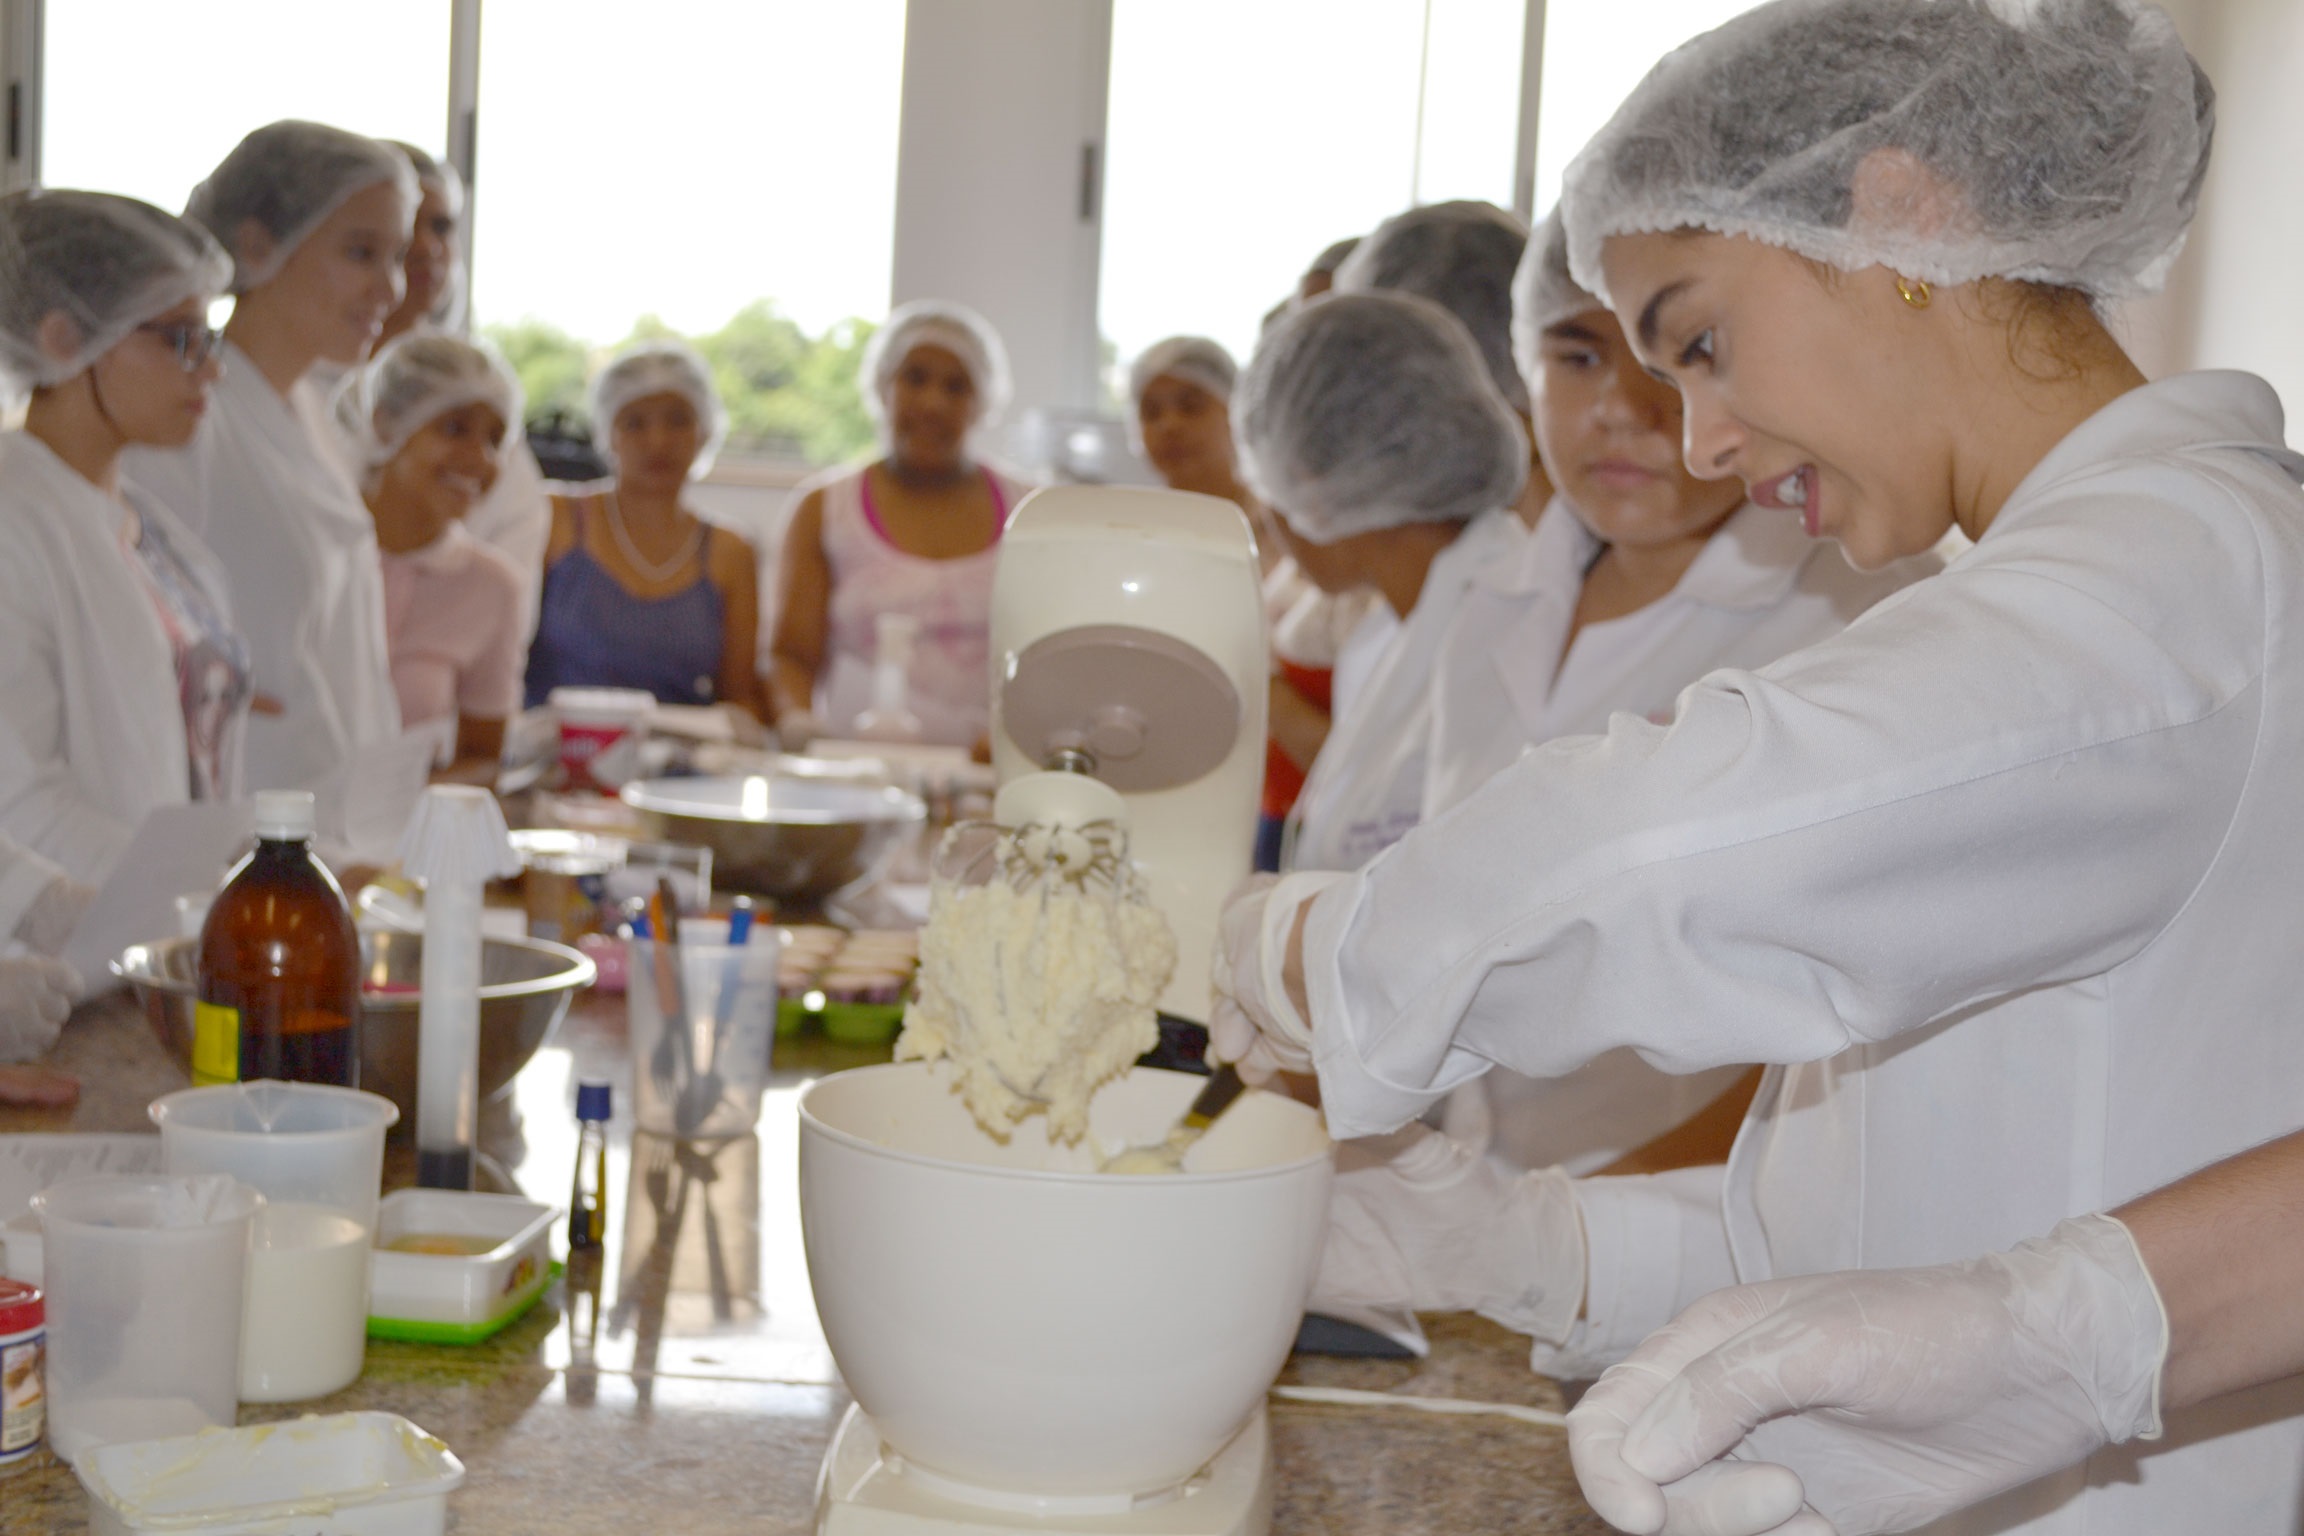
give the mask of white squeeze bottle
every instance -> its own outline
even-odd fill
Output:
[[[915,743],[924,739],[924,727],[910,706],[910,669],[919,629],[919,619],[909,614],[886,612],[876,616],[876,645],[872,705],[857,717],[855,735],[861,740],[895,743]]]

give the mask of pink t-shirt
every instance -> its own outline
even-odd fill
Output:
[[[506,556],[472,537],[460,524],[453,524],[441,538],[415,552],[381,555],[390,668],[404,728],[466,715],[482,719],[505,719],[518,709],[521,677],[521,606],[527,581]]]

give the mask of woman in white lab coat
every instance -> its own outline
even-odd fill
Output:
[[[52,192],[0,202],[0,365],[12,386],[31,391],[24,430],[0,435],[0,829],[85,885],[100,884],[149,812],[190,799],[228,799],[237,791],[239,741],[250,697],[249,666],[214,559],[161,502],[122,476],[126,448],[178,446],[197,431],[220,367],[204,310],[230,273],[222,251],[198,228],[140,202],[96,193]]]
[[[2004,7],[1925,0],[1777,0],[1670,55],[1570,170],[1564,207],[1573,268],[1684,395],[1688,459],[1876,568],[1962,528],[1976,547],[1827,640],[1755,671],[1718,672],[1685,693],[1669,727],[1632,718],[1539,748],[1359,874],[1258,893],[1226,913],[1217,1046],[1256,1065],[1316,1066],[1331,1127],[1346,1136],[1389,1131],[1492,1063],[1556,1075],[1623,1044],[1674,1070],[1773,1061],[1727,1168],[1577,1183],[1553,1169],[1506,1179],[1411,1130],[1396,1161],[1341,1180],[1326,1268],[1400,1301],[1481,1309],[1537,1337],[1536,1364],[1567,1374],[1616,1360],[1692,1298],[1731,1281],[1951,1261],[2002,1248],[2304,1122],[2293,963],[2304,811],[2285,766],[2304,756],[2304,460],[2283,448],[2279,402],[2257,378],[2221,372],[2145,382],[2092,307],[2156,285],[2179,249],[2206,163],[2214,96],[2164,15],[2128,0]],[[2165,1450],[2114,1449],[1948,1521],[1942,1530],[2292,1532],[2304,1490],[2304,1392],[2278,1387],[2215,1411],[2170,1414]]]
[[[1640,366],[1613,315],[1568,274],[1565,233],[1556,216],[1538,226],[1515,280],[1514,341],[1541,456],[1559,494],[1515,556],[1479,572],[1460,603],[1435,669],[1432,738],[1424,789],[1427,820],[1450,810],[1537,742],[1605,729],[1616,712],[1669,722],[1680,691],[1716,668],[1759,666],[1837,632],[1880,598],[1939,567],[1932,554],[1869,573],[1854,571],[1833,544],[1809,539],[1792,520],[1746,502],[1736,481],[1696,479],[1680,459],[1681,411],[1677,393]],[[1531,1079],[1499,1068],[1451,1098],[1446,1128],[1520,1167],[1592,1172],[1687,1120],[1733,1087],[1740,1068],[1669,1075],[1620,1048],[1566,1078]]]
[[[365,359],[403,293],[401,262],[418,202],[415,176],[405,156],[385,143],[320,124],[285,120],[250,133],[192,194],[186,215],[215,235],[233,257],[235,306],[226,330],[225,371],[209,419],[189,447],[133,456],[130,472],[204,536],[222,562],[250,645],[256,688],[280,707],[251,721],[245,757],[250,788],[314,787],[342,771],[358,752],[396,739],[400,726],[389,668],[377,547],[371,519],[328,442],[328,406],[310,376],[323,361],[346,367]]]
[[[0,199],[0,393],[29,397],[24,428],[0,435],[0,932],[38,954],[55,955],[147,813],[194,798],[228,798],[236,788],[239,734],[251,691],[246,660],[213,559],[165,507],[121,477],[121,455],[131,445],[178,446],[195,432],[219,369],[205,308],[229,278],[229,259],[200,229],[139,201],[97,193],[55,191]],[[0,960],[0,1062],[37,1055],[53,1039],[78,980],[54,961]]]
[[[1432,667],[1453,608],[1482,562],[1523,535],[1510,510],[1526,473],[1527,443],[1519,421],[1495,389],[1465,327],[1438,305],[1401,293],[1333,294],[1278,323],[1261,341],[1233,400],[1248,482],[1281,519],[1293,558],[1324,591],[1375,588],[1398,623],[1359,694],[1341,706],[1288,821],[1281,867],[1291,870],[1353,870],[1397,839],[1419,817],[1429,729]]]

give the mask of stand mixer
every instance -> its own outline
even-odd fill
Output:
[[[1211,496],[1141,488],[1070,486],[1040,490],[1021,503],[1003,534],[994,583],[991,620],[993,761],[1002,789],[995,817],[1005,823],[1054,819],[1041,797],[1081,795],[1060,778],[1083,775],[1114,791],[1136,863],[1176,937],[1179,961],[1161,1004],[1168,1014],[1204,1024],[1210,1001],[1209,968],[1221,903],[1248,871],[1265,760],[1268,659],[1255,544],[1246,519],[1234,504]]]
[[[1262,1394],[1286,1355],[1324,1236],[1329,1168],[1317,1116],[1290,1102],[1252,1093],[1203,1144],[1218,1162],[1167,1178],[1096,1177],[1043,1145],[1037,1120],[997,1147],[915,1063],[826,1078],[802,1102],[801,1186],[810,1266],[833,1351],[856,1396],[819,1474],[817,1531],[828,1536],[948,1536],[992,1532],[1076,1536],[1262,1536],[1272,1518],[1271,1461]],[[1254,537],[1237,507],[1209,496],[1121,487],[1053,487],[1021,503],[1002,537],[991,606],[992,744],[1001,826],[1115,824],[1178,948],[1162,1011],[1194,1022],[1208,1019],[1211,957],[1221,904],[1248,869],[1265,758],[1267,653]],[[1138,1116],[1147,1142],[1175,1124],[1201,1079],[1138,1068],[1105,1087],[1091,1106],[1092,1125]]]

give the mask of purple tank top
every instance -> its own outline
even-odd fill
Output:
[[[701,705],[717,702],[717,678],[723,647],[726,608],[721,594],[702,573],[691,586],[661,598],[638,598],[627,592],[585,548],[583,514],[579,508],[576,546],[544,572],[536,634],[531,645],[525,681],[525,705],[539,707],[557,686],[646,688],[661,703]]]

